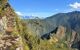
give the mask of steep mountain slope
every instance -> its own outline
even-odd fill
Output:
[[[72,11],[74,12],[64,13],[59,13],[57,14],[44,19],[33,19],[25,20],[27,26],[27,30],[29,30],[26,32],[33,34],[34,35],[38,35],[36,36],[43,38],[41,39],[46,39],[50,40],[51,43],[54,43],[54,41],[57,42],[57,41],[62,42],[60,41],[65,41],[66,45],[67,43],[68,48],[74,48],[80,49],[80,48],[79,48],[80,44],[78,44],[80,41],[80,12],[78,11]],[[51,40],[52,39],[54,40]]]
[[[11,7],[8,2],[8,0],[0,0],[0,50],[29,50],[26,44],[25,46],[21,35],[22,33],[22,32],[21,29],[22,31],[21,27],[21,25],[22,27],[21,22],[19,18],[12,8]],[[26,48],[25,49],[25,47],[26,47]]]
[[[29,26],[27,28],[27,32],[30,32],[34,34],[36,33],[39,37],[44,34],[49,32],[50,31],[49,28],[51,28],[49,24],[41,19],[28,19],[30,20],[25,20],[26,24],[27,22],[26,26]],[[33,28],[33,29],[32,30],[32,28]]]
[[[80,31],[80,12],[78,11],[72,11],[74,12],[64,13],[60,13],[47,18],[45,20],[49,23],[56,26],[61,25],[65,26],[66,27],[74,30],[78,33],[80,33],[79,29]]]

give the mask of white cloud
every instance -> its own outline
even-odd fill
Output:
[[[23,16],[23,14],[21,12],[17,11],[16,12],[17,14],[21,16]]]
[[[69,4],[70,7],[76,9],[80,9],[80,3],[78,2],[76,2],[72,4]]]
[[[57,11],[60,9],[55,9]]]

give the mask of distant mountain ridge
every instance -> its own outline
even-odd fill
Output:
[[[32,16],[21,16],[22,19],[36,19],[40,17]]]
[[[48,23],[52,23],[52,25],[59,26],[57,25],[62,25],[68,27],[66,28],[70,28],[74,30],[79,33],[80,33],[79,29],[80,31],[79,27],[80,29],[80,11],[72,11],[74,12],[64,13],[60,13],[47,18],[44,20],[48,22]],[[76,31],[76,29],[77,29],[77,30]]]
[[[34,16],[21,16],[22,19],[34,19]]]

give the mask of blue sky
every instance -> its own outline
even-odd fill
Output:
[[[78,10],[79,12],[80,8],[80,0],[9,0],[9,2],[14,9],[15,11],[18,15],[27,16],[36,16],[37,18],[37,16],[41,18],[44,17],[42,18],[50,16],[54,14],[62,12],[66,12]]]

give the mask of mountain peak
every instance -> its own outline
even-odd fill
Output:
[[[70,13],[80,13],[80,11],[73,11],[71,12],[67,12]]]

